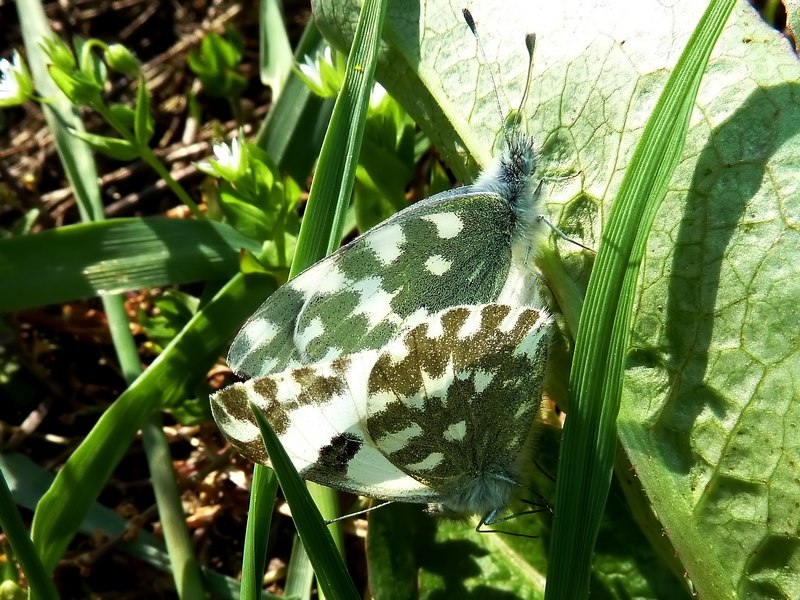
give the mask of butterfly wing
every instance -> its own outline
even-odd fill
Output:
[[[302,273],[275,292],[251,317],[234,340],[228,355],[228,363],[235,372],[252,377],[267,375],[297,364],[308,364],[384,345],[404,327],[443,309],[458,304],[479,304],[501,300],[520,305],[531,287],[529,270],[514,263],[512,248],[518,217],[509,202],[497,194],[468,186],[439,194],[407,208]]]
[[[538,308],[489,304],[481,306],[459,306],[444,311],[404,333],[382,351],[371,371],[368,386],[367,429],[376,446],[391,462],[403,471],[441,494],[443,507],[458,512],[485,514],[504,505],[518,477],[518,461],[540,406],[541,388],[552,330],[552,317]]]
[[[365,416],[367,375],[377,359],[377,350],[365,352],[288,370],[232,385],[211,396],[212,413],[220,429],[238,452],[254,462],[270,464],[261,436],[250,408],[251,402],[262,410],[301,476],[309,480],[338,489],[382,499],[410,502],[431,502],[437,500],[438,494],[423,483],[410,477],[391,463],[374,445],[363,425]]]

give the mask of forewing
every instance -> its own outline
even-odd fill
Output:
[[[301,476],[312,481],[342,490],[384,499],[411,502],[429,502],[438,500],[437,494],[393,465],[375,446],[364,427],[366,404],[366,375],[375,363],[377,352],[369,351],[298,368],[232,385],[211,396],[212,413],[220,429],[238,452],[254,462],[270,464],[259,431],[250,407],[251,402],[262,410]]]
[[[541,309],[494,304],[478,306],[461,306],[448,309],[406,332],[382,351],[371,371],[368,384],[367,431],[391,463],[446,497],[470,481],[482,474],[511,477],[540,405],[541,388],[552,330],[552,317]]]
[[[509,203],[496,194],[479,192],[468,186],[437,195],[402,211],[296,277],[273,294],[246,323],[232,344],[228,357],[230,367],[241,375],[255,377],[277,372],[295,364],[308,364],[384,345],[403,328],[447,307],[462,304],[483,304],[497,299],[507,282],[512,261],[511,246],[516,217]]]

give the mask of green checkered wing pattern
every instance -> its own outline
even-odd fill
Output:
[[[462,304],[505,302],[516,305],[525,304],[534,285],[532,272],[526,261],[530,236],[520,235],[520,209],[487,186],[469,186],[441,193],[403,210],[294,278],[269,297],[244,326],[229,349],[228,364],[240,376],[259,377],[299,364],[308,364],[364,350],[380,348],[401,330],[447,307]]]

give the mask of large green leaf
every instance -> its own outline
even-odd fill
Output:
[[[0,287],[6,291],[0,296],[0,312],[156,286],[171,285],[230,277],[238,271],[240,249],[259,252],[260,244],[242,235],[226,224],[202,221],[155,218],[129,218],[73,225],[0,241]]]
[[[800,113],[797,102],[800,68],[786,41],[744,4],[736,10],[714,52],[701,87],[682,158],[653,228],[642,274],[620,419],[620,437],[644,492],[637,500],[632,493],[630,511],[638,516],[655,512],[693,586],[716,597],[800,596],[800,511],[795,503],[800,452],[800,392],[800,341],[795,320],[800,292],[798,168]],[[447,2],[393,2],[386,20],[386,51],[377,77],[426,130],[459,176],[469,179],[500,145],[500,123],[487,70],[495,72],[504,113],[516,107],[525,84],[527,59],[522,37],[530,31],[537,35],[534,79],[525,109],[527,127],[541,141],[542,192],[549,217],[570,235],[596,248],[608,211],[643,126],[704,7],[691,1],[637,3],[635,12],[621,13],[619,6],[593,2],[533,3],[519,0],[498,6],[488,1],[470,2],[490,64],[483,66],[457,6]],[[341,1],[318,0],[315,5],[319,26],[339,47],[347,47],[356,7],[344,11]],[[590,264],[569,242],[558,242],[566,282],[541,265],[558,298],[568,282],[581,289]]]

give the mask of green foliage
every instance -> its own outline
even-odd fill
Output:
[[[415,124],[402,107],[378,85],[373,88],[370,109],[367,115],[364,139],[357,169],[354,205],[358,229],[363,232],[407,206],[404,189],[410,183],[415,163]]]
[[[247,83],[244,77],[238,71],[241,61],[243,52],[243,41],[239,33],[235,29],[228,27],[224,37],[212,32],[205,36],[202,41],[199,49],[190,53],[187,60],[190,68],[199,78],[207,95],[221,98],[240,97],[245,88]]]
[[[136,77],[140,62],[122,45],[75,39],[74,48],[41,32],[26,50],[38,93],[53,107],[74,103],[50,123],[61,149],[83,216],[100,216],[95,174],[81,142],[118,160],[142,159],[158,172],[197,219],[184,221],[149,218],[86,223],[30,234],[36,211],[22,216],[0,242],[0,309],[7,311],[136,289],[204,282],[200,298],[170,288],[154,299],[155,310],[139,318],[156,359],[134,383],[139,357],[121,361],[130,385],[51,480],[34,490],[31,468],[10,485],[16,504],[35,508],[33,541],[40,567],[24,568],[32,587],[44,585],[77,531],[91,532],[96,499],[138,431],[164,409],[184,424],[207,420],[203,378],[240,324],[286,277],[298,246],[293,273],[311,264],[353,230],[362,231],[403,207],[415,164],[429,143],[414,133],[412,118],[421,124],[459,178],[467,182],[503,143],[488,68],[497,77],[502,113],[516,108],[525,76],[524,50],[514,43],[530,30],[538,32],[537,64],[523,121],[541,142],[540,165],[549,218],[569,235],[599,250],[598,266],[616,246],[609,243],[608,216],[624,173],[642,159],[634,149],[652,112],[666,114],[656,100],[703,7],[681,2],[676,8],[647,3],[648,27],[630,30],[595,4],[582,3],[569,24],[558,10],[546,8],[531,21],[521,2],[496,12],[489,2],[472,5],[490,62],[477,65],[479,52],[450,8],[412,19],[420,5],[402,1],[390,5],[383,29],[384,53],[376,74],[392,95],[367,109],[374,56],[357,44],[349,63],[330,52],[318,62],[318,77],[298,66],[301,76],[322,94],[344,96],[334,119],[299,239],[301,189],[287,171],[303,182],[315,157],[327,112],[297,90],[297,74],[286,84],[272,120],[263,145],[220,145],[201,169],[220,180],[209,188],[207,214],[175,183],[148,147],[156,134],[153,106],[141,73],[133,106],[106,102],[102,92],[116,72]],[[692,585],[706,597],[798,597],[797,510],[793,495],[798,449],[791,427],[797,420],[798,345],[791,316],[798,296],[793,184],[797,169],[795,60],[780,39],[743,9],[736,12],[706,72],[676,171],[667,181],[665,207],[657,214],[638,287],[629,281],[615,297],[635,306],[631,347],[614,349],[613,360],[626,366],[619,425],[621,447],[617,475],[593,555],[592,594],[602,597],[678,597]],[[373,514],[368,548],[371,583],[376,598],[499,595],[528,598],[543,595],[552,530],[548,514],[509,521],[508,530],[534,532],[536,539],[474,534],[473,526],[434,522],[414,507],[401,506]],[[567,323],[564,338],[554,347],[552,398],[578,415],[565,396],[570,353],[593,260],[568,242],[549,240],[538,264]],[[207,92],[235,98],[243,91],[241,38],[231,30],[224,36],[208,35],[188,60]],[[252,511],[252,554],[243,565],[253,594],[259,587],[274,490],[260,473],[254,487],[264,491]],[[349,49],[358,19],[330,0],[316,2],[318,22],[335,46]],[[577,526],[590,504],[604,501],[606,491],[595,489],[558,502],[557,525]],[[102,116],[113,132],[89,133],[66,116],[85,106]],[[184,574],[180,552],[160,550],[160,567]],[[450,185],[446,173],[434,162],[427,196]],[[14,58],[12,77],[25,98],[34,96],[23,80],[27,67]],[[332,595],[350,588],[338,572],[326,580]],[[128,330],[124,314],[106,308],[112,328]],[[590,478],[559,472],[560,486]],[[45,62],[57,89],[42,86]],[[303,535],[311,554],[319,554],[315,536]],[[588,366],[603,372],[611,362],[599,358]],[[299,516],[318,520],[315,509],[306,506]],[[539,442],[556,454],[558,439]],[[46,62],[34,56],[40,44],[48,52]],[[361,143],[353,121],[365,124]],[[153,556],[155,540],[139,556]],[[598,270],[595,279],[617,280]],[[28,8],[25,27],[36,21]],[[581,454],[600,454],[594,445]],[[373,31],[366,45],[381,38]]]
[[[301,192],[299,186],[288,177],[281,179],[277,169],[268,155],[254,144],[240,141],[245,137],[241,134],[229,144],[219,143],[214,145],[215,158],[197,165],[199,169],[220,179],[217,190],[209,189],[210,201],[214,201],[228,222],[248,238],[263,241],[283,242],[285,236],[296,236],[298,225],[295,215]],[[287,265],[291,258],[281,251],[275,265]]]
[[[197,299],[191,295],[175,290],[168,290],[155,298],[152,303],[152,308],[149,312],[139,308],[138,320],[148,338],[152,342],[155,353],[160,353],[188,323],[199,307]]]

